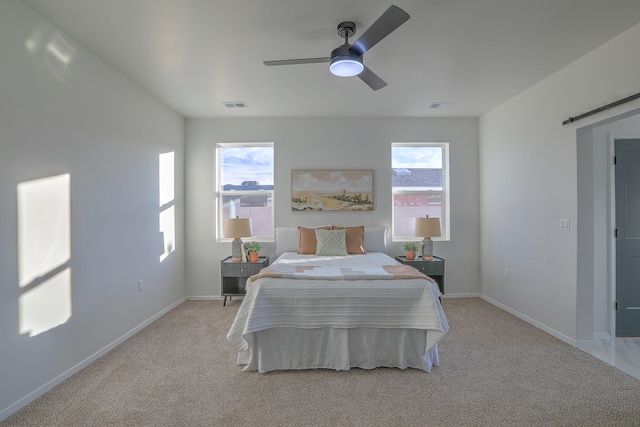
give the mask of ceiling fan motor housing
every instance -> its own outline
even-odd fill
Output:
[[[350,46],[348,42],[349,37],[353,36],[356,30],[356,26],[354,22],[350,21],[343,21],[337,26],[338,35],[344,39],[345,43],[335,49],[331,52],[330,69],[332,74],[343,77],[349,77],[357,75],[363,71],[364,67],[361,55],[350,50]]]
[[[364,69],[362,58],[362,56],[350,51],[348,45],[342,45],[332,51],[330,65],[330,70],[332,74],[343,77],[351,77],[360,74]]]

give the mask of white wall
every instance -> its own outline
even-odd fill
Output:
[[[591,206],[578,214],[578,169],[593,169],[593,154],[577,152],[577,129],[637,108],[640,103],[635,101],[563,127],[563,120],[633,94],[639,91],[640,57],[634,54],[640,41],[639,24],[480,118],[480,153],[482,293],[497,304],[569,342],[594,338],[594,299],[593,274],[603,275],[593,265],[594,249],[589,250],[589,271],[578,270],[578,244],[584,249],[600,239],[593,233],[594,221],[601,216],[601,211]],[[571,231],[559,231],[559,218],[570,218]],[[507,267],[511,271],[508,279],[503,272]],[[587,223],[585,231],[577,219]],[[599,191],[592,186],[589,192]]]
[[[230,244],[215,242],[215,144],[219,142],[275,142],[275,226],[312,226],[324,224],[373,226],[384,225],[391,229],[391,142],[417,141],[450,143],[451,197],[451,241],[434,243],[434,252],[446,259],[445,287],[448,294],[479,294],[479,212],[477,119],[376,119],[310,118],[303,119],[187,119],[185,171],[187,208],[186,224],[188,296],[220,296],[220,260],[230,255]],[[375,208],[373,212],[292,212],[290,208],[290,178],[292,169],[374,169]],[[390,255],[402,254],[400,243],[396,243],[390,246]],[[265,252],[273,258],[274,246],[265,244]]]
[[[19,408],[92,356],[168,307],[185,297],[183,220],[183,172],[184,120],[36,14],[19,0],[1,0],[0,6],[0,419]],[[59,273],[53,270],[22,286],[19,254],[29,230],[19,233],[18,190],[20,183],[69,173],[70,215],[65,218],[71,232],[57,237],[71,243],[68,259],[63,265],[70,270],[70,279],[61,287],[70,293],[70,317],[51,329],[35,334],[23,332],[25,310],[21,305],[28,293],[44,289]],[[160,264],[161,238],[159,232],[158,155],[174,150],[176,163],[175,177],[177,249]],[[55,207],[51,203],[31,212],[45,217]],[[44,252],[33,262],[42,263],[58,254]],[[60,306],[48,300],[38,315]],[[145,279],[146,290],[138,291],[138,279]],[[65,224],[56,224],[56,231],[65,229]]]

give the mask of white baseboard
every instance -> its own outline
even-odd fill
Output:
[[[577,346],[576,340],[573,339],[553,329],[510,308],[488,297],[481,295],[480,298],[501,309],[515,316],[561,340],[573,346]]]
[[[188,296],[187,295],[186,300],[222,300],[225,298],[222,296],[218,296],[212,295],[214,296]]]
[[[186,299],[189,300],[203,300],[201,301],[208,300],[220,301],[224,300],[224,296],[187,296]],[[228,300],[243,300],[243,296],[239,295],[234,295],[233,297],[229,297]]]
[[[147,326],[185,301],[187,298],[182,298],[172,304],[134,328],[122,336],[71,368],[58,376],[0,412],[0,421],[5,419],[47,392],[113,349],[126,340]]]
[[[448,293],[442,295],[442,298],[466,298],[481,297],[481,294],[477,293]]]

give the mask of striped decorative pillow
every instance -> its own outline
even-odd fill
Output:
[[[316,255],[331,256],[347,256],[346,241],[346,230],[329,230],[315,229],[316,234],[317,246]]]

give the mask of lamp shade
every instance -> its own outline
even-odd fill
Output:
[[[225,220],[224,229],[224,234],[223,232],[225,238],[236,238],[247,237],[251,236],[251,226],[249,218],[229,218]]]
[[[415,219],[415,225],[414,236],[428,238],[433,237],[437,237],[441,236],[440,223],[439,218],[420,217]]]

